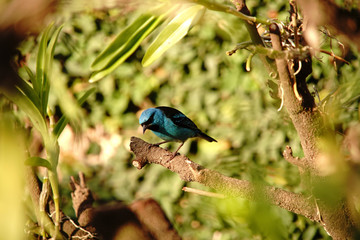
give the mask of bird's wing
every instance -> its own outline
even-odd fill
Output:
[[[174,108],[161,106],[162,107],[155,107],[158,109],[162,111],[165,115],[165,116],[173,121],[173,123],[181,127],[187,128],[195,130],[198,130],[198,128],[193,121],[192,121],[181,112]]]

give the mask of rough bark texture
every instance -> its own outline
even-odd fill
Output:
[[[327,178],[319,177],[316,162],[320,152],[318,145],[319,138],[324,137],[326,133],[322,117],[316,108],[313,100],[307,92],[306,79],[297,77],[290,74],[289,66],[285,59],[275,59],[279,75],[279,85],[284,93],[284,104],[300,138],[305,157],[305,167],[310,173],[309,178],[307,184],[308,191],[311,192],[313,187],[312,184],[323,181],[325,183]],[[335,239],[353,239],[355,235],[357,223],[351,217],[351,206],[346,204],[345,196],[340,196],[336,202],[329,203],[327,199],[317,199],[316,201],[319,211],[319,217],[322,224],[328,233]],[[271,39],[274,50],[282,51],[280,32],[277,24],[271,24],[269,28],[271,33]],[[305,89],[298,90],[301,99],[295,95],[294,82],[301,83],[296,85]]]
[[[320,151],[317,146],[319,137],[324,135],[324,122],[318,110],[316,109],[314,100],[307,87],[305,78],[297,77],[295,80],[295,76],[291,75],[288,66],[287,60],[283,58],[280,58],[275,60],[279,76],[279,86],[284,94],[284,98],[282,99],[292,121],[298,133],[305,156],[304,161],[305,166],[312,171],[316,172],[315,160]],[[269,28],[271,33],[271,39],[274,50],[282,51],[280,32],[278,26],[275,24],[271,24]],[[297,98],[294,91],[294,87],[295,81],[297,84],[297,90],[301,98]]]
[[[190,182],[198,182],[214,189],[230,197],[241,197],[255,201],[261,199],[260,195],[272,204],[292,212],[303,215],[312,220],[317,222],[316,208],[314,201],[303,195],[290,192],[277,188],[269,186],[256,186],[248,181],[227,177],[216,171],[204,168],[204,167],[190,160],[186,157],[182,155],[178,155],[170,161],[171,152],[148,143],[136,137],[132,137],[131,140],[130,147],[136,156],[136,160],[133,160],[133,165],[139,169],[143,168],[146,165],[152,163],[161,165],[178,174],[182,180]]]

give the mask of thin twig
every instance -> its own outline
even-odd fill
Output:
[[[43,179],[43,183],[41,192],[39,198],[39,209],[41,217],[40,222],[41,231],[43,236],[46,236],[46,233],[44,225],[45,225],[46,209],[45,209],[47,204],[50,193],[50,184],[46,175]]]
[[[284,99],[284,91],[280,83],[281,97],[281,104],[277,111],[281,111],[282,107],[283,109]]]
[[[205,191],[197,189],[187,187],[183,187],[182,189],[183,191],[193,193],[204,196],[216,198],[226,198],[226,196],[222,194],[210,192]]]
[[[326,50],[320,49],[319,51],[323,53],[327,54],[334,58],[347,64],[347,65],[351,65],[349,64],[351,63],[346,60],[336,55],[332,52],[330,52]]]
[[[186,2],[189,2],[198,4],[202,5],[208,9],[210,10],[228,13],[238,17],[243,20],[252,22],[256,23],[260,23],[265,25],[269,25],[271,23],[267,20],[262,19],[255,17],[246,15],[242,13],[231,7],[227,6],[223,4],[220,4],[214,1],[198,0],[186,0]]]
[[[66,216],[64,217],[68,220],[69,220],[72,225],[76,228],[84,232],[85,233],[87,234],[83,236],[71,236],[72,239],[96,239],[97,237],[93,234],[82,227],[76,224],[70,217]]]

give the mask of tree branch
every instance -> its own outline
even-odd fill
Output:
[[[254,22],[265,24],[269,24],[267,20],[265,20],[251,16],[246,13],[241,12],[234,9],[225,5],[221,4],[218,3],[214,1],[202,0],[185,0],[188,2],[195,3],[201,5],[202,5],[208,9],[215,11],[223,12],[231,14],[240,18],[241,19],[246,21],[256,23]]]
[[[327,181],[328,179],[319,176],[317,165],[317,158],[320,152],[318,145],[318,141],[320,137],[328,136],[334,138],[333,133],[326,131],[322,117],[314,104],[314,100],[307,88],[305,78],[306,74],[296,75],[292,73],[294,65],[288,64],[287,60],[280,58],[276,58],[276,64],[279,75],[279,83],[284,92],[284,104],[295,127],[299,135],[304,154],[304,165],[312,174],[305,174],[309,177],[306,182],[311,185],[305,186],[308,191],[313,194],[314,183],[322,186],[322,183]],[[352,206],[346,203],[345,196],[337,196],[337,200],[332,202],[322,196],[318,200],[315,194],[316,203],[318,207],[318,217],[327,232],[335,239],[351,239],[355,236],[356,226],[355,220],[350,218],[350,214]],[[271,40],[274,50],[278,51],[282,51],[281,38],[279,27],[274,23],[269,26]],[[300,98],[295,95],[299,94]]]
[[[322,118],[319,112],[316,108],[314,100],[309,91],[306,84],[305,77],[308,74],[303,74],[295,76],[290,74],[288,63],[287,59],[280,58],[276,58],[276,64],[279,76],[279,84],[284,92],[284,104],[295,127],[299,135],[301,143],[305,156],[303,165],[314,173],[317,173],[315,161],[319,153],[317,142],[319,137],[324,135],[324,126]],[[279,27],[274,23],[269,26],[271,40],[274,50],[278,51],[282,51],[282,47]],[[300,98],[295,95],[299,94]]]
[[[274,205],[295,213],[300,214],[314,221],[318,221],[315,204],[303,195],[286,191],[282,189],[269,186],[258,186],[248,181],[227,177],[216,171],[205,168],[182,155],[178,155],[170,161],[169,160],[171,153],[165,149],[155,146],[135,137],[132,136],[130,144],[131,151],[136,155],[133,165],[139,169],[142,169],[145,165],[153,163],[161,165],[178,174],[181,179],[188,182],[197,182],[214,189],[230,197],[241,197],[253,201],[265,200]]]
[[[290,146],[286,146],[286,148],[283,153],[283,156],[285,160],[294,165],[300,168],[300,169],[304,169],[305,167],[303,163],[303,160],[298,157],[294,157],[293,154],[292,150]]]

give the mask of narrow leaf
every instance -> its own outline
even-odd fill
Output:
[[[144,67],[149,65],[157,59],[167,50],[183,38],[188,32],[194,19],[197,15],[197,14],[203,7],[199,5],[196,5],[185,9],[181,12],[173,19],[170,22],[160,33],[154,41],[149,47],[145,54],[145,55],[142,61],[142,64]]]
[[[49,81],[51,77],[52,69],[53,58],[55,49],[55,45],[58,39],[58,38],[63,26],[59,26],[56,30],[52,35],[52,36],[48,45],[45,52],[45,56],[43,82],[42,94],[43,102],[43,107],[45,110],[47,109],[49,93],[50,91],[50,83]],[[52,27],[51,25],[50,28]]]
[[[45,70],[46,54],[48,38],[49,33],[52,27],[52,24],[46,28],[41,38],[41,39],[38,52],[36,66],[36,77],[34,82],[33,85],[35,91],[39,97],[41,105],[41,111],[40,111],[43,116],[47,115],[46,114],[47,101],[43,98],[44,86],[45,79],[46,75]]]
[[[166,16],[179,6],[177,5],[171,6],[173,7],[164,6],[158,11],[154,14],[148,13],[142,15],[116,37],[116,38],[94,61],[91,67],[94,72],[92,74],[88,82],[94,82],[104,77],[113,71],[122,63],[136,50],[143,40],[146,37],[161,23],[165,16]],[[163,14],[156,14],[159,12]]]
[[[41,106],[39,97],[36,93],[32,85],[25,80],[23,78],[23,81],[18,81],[18,88],[32,101],[39,110],[40,112],[41,110]],[[30,83],[34,83],[35,79],[35,76],[29,67],[25,65],[24,68],[26,71],[30,79]]]
[[[53,132],[56,138],[58,138],[68,123],[69,122],[69,118],[67,118],[64,114],[59,120],[54,127]],[[95,92],[96,88],[91,88],[85,92],[78,100],[78,104],[81,106],[91,94]]]
[[[34,83],[35,79],[35,77],[33,73],[29,67],[25,65],[24,67],[29,77],[31,82]]]
[[[21,91],[28,97],[39,110],[39,112],[41,108],[40,104],[40,100],[33,88],[24,80],[20,79],[22,80],[17,81],[17,86],[19,89]]]
[[[148,13],[147,13],[138,17],[132,24],[127,27],[121,32],[118,35],[95,59],[91,66],[91,71],[98,71],[102,69],[108,65],[110,61],[120,53],[125,47],[127,42],[137,33],[142,29],[146,28],[150,22],[154,20],[154,16]]]
[[[29,98],[22,93],[19,89],[12,86],[10,86],[11,89],[7,89],[7,91],[3,91],[4,95],[17,105],[21,110],[25,112],[30,119],[35,128],[39,131],[43,138],[48,135],[48,131],[46,123],[42,115],[39,110]]]
[[[92,94],[96,91],[96,88],[94,87],[89,89],[78,99],[78,101],[79,105],[82,106],[89,96]]]
[[[50,71],[54,55],[56,43],[58,39],[60,33],[63,27],[63,25],[62,25],[56,29],[51,38],[47,49],[47,62],[46,62],[48,70]]]
[[[134,34],[129,37],[123,46],[119,46],[119,50],[116,53],[116,55],[112,55],[107,58],[107,65],[102,69],[93,73],[89,81],[90,82],[94,82],[104,77],[113,71],[131,55],[138,47],[144,38],[147,36],[160,24],[164,14],[157,17],[152,16],[149,21],[146,22],[146,24],[142,25],[141,28],[137,30]]]
[[[28,158],[25,162],[25,164],[29,166],[33,166],[35,167],[40,166],[48,168],[50,170],[52,170],[50,162],[48,160],[38,157],[30,157],[32,158]]]

